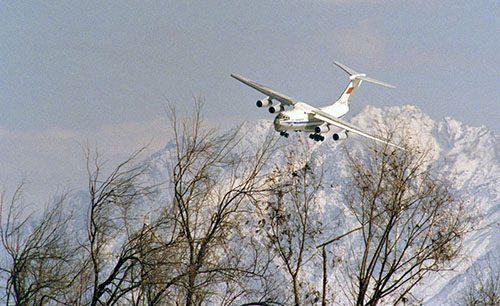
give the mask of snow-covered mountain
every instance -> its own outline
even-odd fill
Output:
[[[500,137],[484,126],[476,127],[471,127],[451,118],[446,118],[440,122],[434,121],[413,106],[387,108],[383,110],[371,107],[367,107],[352,120],[356,123],[363,126],[370,120],[381,121],[385,120],[384,124],[391,125],[386,121],[401,122],[415,132],[412,136],[423,142],[427,140],[434,148],[436,156],[444,161],[443,170],[460,198],[465,201],[468,211],[472,212],[476,217],[473,231],[466,236],[461,257],[451,264],[452,271],[438,274],[428,278],[415,291],[416,295],[424,300],[424,305],[456,305],[459,301],[459,296],[472,280],[474,271],[479,267],[485,267],[485,261],[492,260],[492,264],[498,264],[500,255]],[[500,267],[493,266],[494,272],[500,271]]]
[[[410,133],[406,136],[411,142],[422,143],[430,146],[432,155],[443,162],[443,171],[457,194],[467,205],[467,210],[476,216],[473,230],[465,238],[461,256],[449,265],[450,271],[430,274],[413,291],[415,297],[425,305],[457,305],[461,294],[474,278],[473,273],[492,257],[495,270],[500,271],[500,137],[485,127],[470,127],[449,117],[437,123],[414,106],[379,108],[368,106],[350,120],[353,124],[372,131],[381,126],[392,128],[402,127]],[[316,210],[317,219],[325,228],[322,238],[316,244],[323,242],[329,237],[334,237],[357,226],[346,217],[349,213],[343,204],[342,189],[345,185],[348,173],[347,162],[342,142],[335,142],[328,136],[323,143],[310,141],[307,137],[303,137],[310,146],[312,152],[310,161],[323,166],[325,188],[321,190]],[[157,184],[168,181],[168,177],[176,158],[176,143],[170,140],[164,148],[146,159],[148,166],[146,184]],[[234,151],[238,154],[255,147],[270,133],[274,133],[271,120],[260,120],[244,123],[239,131],[244,137]],[[304,267],[302,277],[308,284],[310,290],[320,292],[322,272],[321,259],[316,255]],[[329,250],[329,255],[338,258],[340,262],[348,256],[348,246],[340,244]],[[354,135],[343,141],[351,150],[364,150],[363,140]],[[278,143],[284,147],[296,145],[300,134],[290,134],[290,138],[280,138]],[[328,283],[334,290],[339,290],[339,279],[335,277],[335,273],[343,273],[342,269],[336,272],[331,267]],[[284,150],[278,150],[271,160],[269,166],[280,166],[284,161]],[[276,271],[276,278],[281,279],[282,287],[290,283],[285,274],[280,275],[281,271]],[[161,199],[154,202],[160,205],[170,198],[168,191],[160,194]],[[344,296],[335,298],[336,304],[349,305],[349,300]],[[248,235],[254,235],[257,221],[248,223]],[[86,195],[79,194],[76,207],[82,207],[86,200]],[[148,214],[155,214],[154,210],[161,207],[143,207]],[[75,227],[83,227],[83,220]],[[357,243],[351,241],[351,247]]]
[[[383,126],[391,128],[403,127],[410,132],[410,141],[428,144],[436,158],[444,161],[444,170],[447,177],[460,197],[465,201],[469,211],[474,212],[479,216],[474,230],[465,238],[463,255],[449,266],[452,270],[427,277],[420,286],[416,287],[414,293],[426,305],[449,305],[457,303],[457,297],[470,280],[470,273],[474,266],[491,256],[500,254],[500,137],[485,127],[470,127],[449,117],[440,122],[436,122],[413,106],[378,108],[368,106],[350,120],[353,123],[368,130]],[[335,218],[339,216],[341,196],[340,192],[346,172],[346,160],[340,143],[327,138],[323,143],[311,142],[312,155],[320,158],[319,162],[323,164],[325,176],[324,180],[330,187],[325,189],[319,204],[323,215],[322,222],[327,226],[347,226]],[[241,132],[245,137],[237,149],[242,150],[253,147],[272,129],[270,119],[244,123]],[[151,156],[148,161],[151,166],[150,178],[157,181],[165,179],[164,175],[173,161],[175,148],[173,143],[169,143],[164,149]],[[360,139],[354,136],[346,140],[354,150],[361,150]],[[305,271],[311,279],[317,279],[318,271],[312,268]],[[289,138],[280,140],[284,145],[294,142],[295,133]],[[273,160],[278,163],[281,157],[277,157]]]

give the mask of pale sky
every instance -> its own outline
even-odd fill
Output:
[[[353,98],[352,115],[368,104],[379,107],[412,104],[438,121],[448,116],[473,126],[485,125],[500,134],[500,1],[487,1],[303,0],[269,1],[8,1],[0,0],[0,182],[7,189],[23,178],[32,183],[34,190],[49,192],[80,188],[85,167],[79,144],[87,142],[96,145],[112,160],[119,159],[141,146],[151,142],[151,152],[164,145],[169,134],[165,111],[167,100],[181,111],[190,110],[196,97],[205,98],[207,119],[214,122],[230,121],[226,126],[242,120],[273,117],[254,106],[261,94],[228,77],[233,71],[255,80],[287,95],[316,106],[326,105],[336,99],[347,84],[346,74],[331,63],[334,59],[372,77],[398,86],[393,90],[365,83]]]

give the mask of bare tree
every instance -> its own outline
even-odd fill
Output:
[[[65,200],[64,196],[58,198],[52,204],[45,208],[44,212],[37,219],[26,213],[25,208],[20,201],[22,190],[21,184],[9,202],[3,193],[0,201],[0,232],[1,244],[6,257],[0,268],[0,273],[6,282],[4,302],[8,305],[13,302],[17,305],[40,305],[59,302],[64,293],[74,280],[72,275],[75,271],[72,267],[74,263],[72,259],[73,250],[69,246],[65,232],[67,228],[69,217],[63,214],[63,204]]]
[[[7,278],[6,299],[8,303],[12,300],[21,305],[56,303],[76,305],[169,305],[173,304],[200,305],[208,303],[226,305],[256,301],[251,303],[275,304],[273,288],[268,280],[268,266],[272,259],[259,241],[250,235],[245,224],[253,221],[254,201],[265,189],[266,164],[275,144],[270,133],[259,146],[249,150],[239,145],[245,136],[238,129],[221,134],[214,129],[205,129],[202,124],[201,104],[197,104],[193,118],[178,122],[174,110],[172,117],[175,139],[175,157],[163,197],[158,197],[161,185],[148,185],[145,175],[149,165],[137,162],[138,151],[106,175],[99,154],[92,155],[86,148],[88,176],[88,201],[86,206],[79,206],[75,219],[70,219],[59,204],[47,210],[39,221],[31,216],[22,219],[15,205],[17,193],[6,210],[7,216],[1,215],[0,234],[9,258],[0,273]],[[170,196],[162,207],[159,202],[165,199],[165,193]],[[163,207],[156,215],[153,209]]]
[[[393,149],[389,144],[382,148],[372,147],[359,156],[355,156],[346,150],[350,168],[350,177],[344,194],[345,202],[360,228],[353,230],[351,235],[359,235],[361,243],[352,250],[352,256],[357,263],[351,275],[354,303],[358,305],[376,305],[381,301],[396,304],[409,298],[411,290],[427,273],[445,269],[445,264],[456,257],[460,250],[463,237],[469,228],[469,221],[462,201],[456,199],[449,185],[439,171],[439,166],[427,159],[427,152],[420,153],[404,144],[407,150]]]
[[[215,129],[204,128],[201,113],[202,104],[198,103],[190,119],[178,120],[174,109],[171,109],[171,118],[175,139],[175,160],[169,176],[169,192],[171,201],[167,201],[155,228],[158,246],[162,245],[170,247],[160,249],[154,265],[148,267],[156,272],[156,283],[149,287],[149,292],[155,292],[156,296],[168,296],[172,303],[190,305],[201,305],[209,302],[228,305],[251,296],[246,283],[251,279],[265,280],[266,262],[259,261],[266,256],[261,253],[252,238],[245,233],[242,225],[250,219],[251,201],[263,188],[263,175],[266,163],[274,143],[271,136],[265,138],[261,145],[250,150],[244,150],[238,147],[244,136],[237,129],[221,134]]]
[[[483,261],[473,265],[466,274],[469,280],[466,286],[465,290],[463,290],[457,302],[457,304],[468,306],[496,306],[500,305],[500,261],[498,255],[494,256],[490,255]]]
[[[144,207],[155,192],[157,186],[143,185],[141,180],[147,165],[135,161],[142,150],[137,151],[111,171],[109,175],[102,179],[102,163],[98,154],[92,157],[87,149],[87,167],[89,175],[89,201],[86,225],[87,229],[87,235],[81,243],[80,280],[88,285],[79,294],[77,299],[81,304],[100,305],[113,305],[127,298],[130,293],[141,285],[141,280],[131,271],[138,266],[141,260],[139,247],[148,236],[143,224],[144,216]]]
[[[135,163],[140,150],[112,170],[110,174],[102,179],[102,163],[98,154],[92,158],[87,148],[87,165],[89,176],[89,198],[87,215],[83,218],[72,219],[71,212],[66,211],[63,206],[66,197],[60,197],[58,201],[46,208],[40,216],[22,216],[17,204],[21,188],[16,191],[10,203],[6,206],[4,195],[1,204],[2,211],[0,227],[1,242],[8,255],[7,263],[1,267],[1,273],[7,277],[6,296],[7,305],[12,298],[18,305],[40,305],[50,303],[56,303],[76,305],[112,305],[129,301],[131,294],[144,283],[144,279],[134,272],[144,263],[148,252],[157,252],[157,249],[143,247],[150,239],[152,229],[144,224],[144,213],[148,211],[148,202],[156,191],[156,186],[143,185],[141,180],[147,165]],[[87,230],[85,235],[81,234],[78,221],[83,219]]]
[[[285,148],[285,164],[281,166],[276,165],[267,178],[267,183],[269,190],[267,206],[260,210],[261,226],[265,228],[271,251],[276,253],[282,263],[287,274],[290,278],[292,296],[295,305],[320,301],[319,293],[307,287],[304,279],[300,279],[302,268],[317,254],[315,240],[321,232],[322,228],[318,215],[317,204],[318,194],[323,186],[323,170],[321,166],[316,166],[311,159],[311,150],[301,137],[300,145],[293,148],[289,147]]]

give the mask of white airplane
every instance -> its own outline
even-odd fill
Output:
[[[374,83],[383,86],[391,88],[395,88],[395,86],[367,77],[366,74],[361,74],[336,61],[334,63],[350,75],[350,81],[347,87],[337,101],[331,105],[323,107],[317,108],[291,98],[267,87],[259,84],[242,76],[235,74],[231,74],[232,77],[266,95],[264,99],[258,100],[256,104],[258,108],[267,107],[270,113],[278,113],[274,121],[274,127],[276,131],[279,131],[281,136],[288,137],[289,135],[288,131],[302,131],[312,133],[308,136],[316,141],[323,141],[325,136],[321,135],[329,132],[332,126],[342,130],[333,134],[333,138],[335,141],[347,138],[349,133],[353,133],[389,145],[400,148],[402,148],[393,144],[382,138],[372,135],[349,123],[340,119],[348,112],[351,100],[353,94],[363,81]],[[287,111],[285,107],[292,108]]]

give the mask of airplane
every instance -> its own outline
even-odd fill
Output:
[[[244,77],[240,75],[232,73],[230,76],[267,96],[256,102],[257,107],[262,108],[267,107],[269,112],[277,115],[274,120],[274,127],[276,131],[280,132],[280,136],[289,137],[288,131],[298,131],[311,133],[308,137],[316,141],[322,141],[326,138],[322,135],[328,133],[332,126],[341,130],[334,133],[332,137],[335,141],[347,139],[349,133],[353,133],[365,137],[369,139],[403,149],[402,147],[391,143],[384,139],[370,134],[355,126],[341,119],[349,110],[352,96],[359,87],[363,81],[369,82],[390,88],[395,88],[395,86],[379,81],[357,72],[350,68],[334,60],[334,64],[350,75],[350,82],[339,98],[331,105],[317,108],[289,97],[276,91]]]

